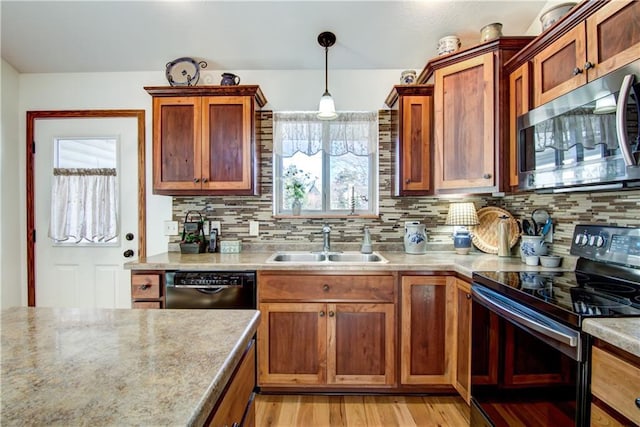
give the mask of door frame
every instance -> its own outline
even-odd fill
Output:
[[[36,240],[35,217],[35,172],[34,168],[36,144],[35,139],[35,120],[49,119],[96,118],[137,118],[138,164],[138,258],[146,257],[146,184],[145,141],[146,137],[145,130],[145,110],[61,110],[59,111],[27,111],[26,148],[26,203],[27,217],[26,230],[27,252],[27,294],[28,306],[35,306],[36,300],[35,271],[35,246]]]

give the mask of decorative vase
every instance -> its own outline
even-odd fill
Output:
[[[405,231],[404,240],[405,252],[411,254],[422,254],[426,253],[426,247],[427,237],[425,229],[425,225],[415,221],[405,222]]]
[[[548,250],[547,244],[544,240],[544,236],[532,236],[522,235],[521,237],[520,250],[521,260],[524,264],[526,256],[542,256],[547,254]]]
[[[458,229],[453,236],[454,246],[456,253],[462,255],[466,255],[470,252],[472,240],[471,233],[466,229]]]
[[[292,203],[292,214],[296,216],[298,216],[301,214],[301,210],[302,206],[301,201],[297,200],[294,200]]]

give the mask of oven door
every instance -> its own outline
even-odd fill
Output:
[[[587,366],[584,360],[586,355],[586,340],[580,332],[557,322],[475,282],[472,287],[472,339],[471,426],[586,426]]]

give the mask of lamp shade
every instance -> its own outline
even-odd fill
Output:
[[[450,203],[449,209],[445,223],[446,225],[463,226],[468,226],[477,225],[479,222],[474,203],[470,202],[458,202],[456,203]]]
[[[323,94],[320,100],[319,107],[319,112],[317,116],[319,119],[326,120],[331,120],[336,118],[337,114],[335,108],[334,100],[328,91]]]

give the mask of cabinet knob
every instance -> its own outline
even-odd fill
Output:
[[[202,181],[203,183],[207,183],[208,181],[208,179],[207,178],[203,178]]]
[[[639,397],[635,399],[635,403],[636,407],[638,407],[640,410],[640,397]]]
[[[145,285],[141,285],[140,288],[140,289],[144,291],[145,290],[149,289],[151,285],[147,284],[143,284]]]
[[[324,311],[320,311],[319,315],[320,317],[324,317],[325,316],[325,312]]]
[[[489,173],[485,173],[482,177],[485,179],[489,179],[493,176]]]
[[[336,314],[332,311],[329,311],[329,317],[334,317],[335,315]]]
[[[327,292],[328,291],[330,290],[330,286],[328,284],[324,284],[323,287],[323,291]]]
[[[572,72],[574,76],[576,76],[584,72],[583,71],[583,70],[578,67],[575,67]]]
[[[197,183],[201,180],[198,178],[194,178],[193,181],[195,183]]]
[[[592,62],[587,61],[584,66],[584,69],[587,70],[595,67],[595,64],[591,63]]]
[[[468,300],[472,298],[471,294],[466,294],[466,299],[468,299]]]
[[[410,178],[409,180],[408,178],[405,182],[406,184],[410,184],[411,182]]]

